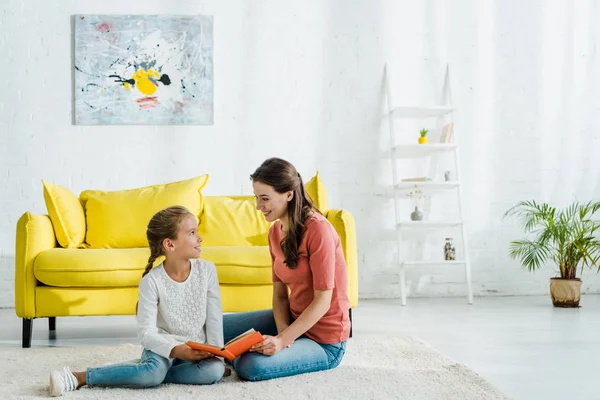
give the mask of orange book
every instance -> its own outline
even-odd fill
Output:
[[[226,343],[224,347],[220,348],[220,347],[208,344],[204,344],[191,341],[187,341],[186,344],[193,349],[205,351],[215,355],[223,357],[231,361],[247,351],[254,345],[266,339],[257,331],[250,329]]]

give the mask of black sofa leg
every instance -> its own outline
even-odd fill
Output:
[[[49,330],[51,331],[55,331],[56,329],[56,317],[49,317]]]
[[[352,321],[352,310],[350,307],[349,312],[350,326],[350,332],[349,337],[350,337],[354,336],[352,334],[353,329],[352,324],[353,326]]]
[[[23,318],[22,335],[22,347],[25,348],[30,348],[31,346],[31,342],[33,323],[33,319],[31,319]]]

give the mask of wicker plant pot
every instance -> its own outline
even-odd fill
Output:
[[[573,308],[579,307],[582,281],[579,278],[573,279],[551,278],[550,283],[550,292],[554,307]]]

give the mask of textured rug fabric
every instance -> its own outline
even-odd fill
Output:
[[[193,399],[329,399],[483,399],[490,400],[507,398],[488,382],[469,369],[448,359],[420,340],[410,337],[396,336],[370,340],[364,339],[350,339],[347,346],[347,352],[340,366],[332,370],[252,383],[240,381],[235,374],[212,386],[164,385],[152,389],[84,388],[66,394],[64,398],[73,399]],[[108,347],[89,347],[5,348],[0,350],[0,398],[24,399],[49,397],[47,387],[50,371],[66,365],[77,371],[89,366],[96,366],[138,358],[142,349],[134,344]]]

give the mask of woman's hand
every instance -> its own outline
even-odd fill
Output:
[[[291,344],[285,346],[282,340],[279,336],[274,336],[264,335],[265,339],[261,342],[253,346],[249,351],[253,352],[257,352],[266,355],[274,355],[281,351],[284,347],[287,348],[291,346]]]
[[[173,358],[177,358],[186,361],[193,362],[202,360],[214,356],[211,353],[204,351],[193,349],[185,344],[182,344],[175,347],[171,350],[170,357]]]

